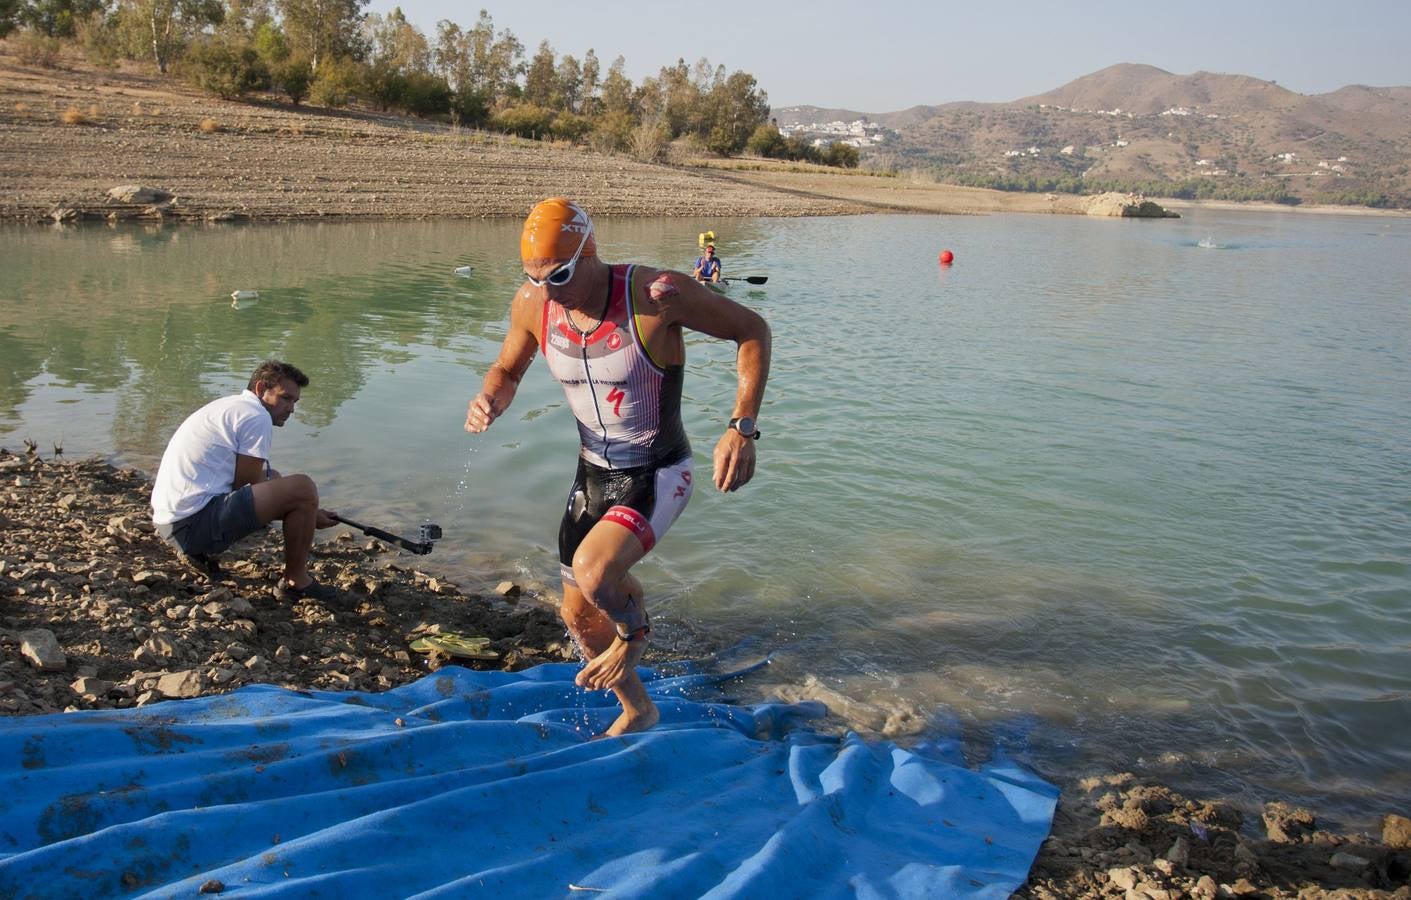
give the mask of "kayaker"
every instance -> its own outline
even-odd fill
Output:
[[[268,465],[274,428],[285,425],[309,380],[301,370],[286,362],[267,360],[256,368],[243,392],[210,402],[186,418],[166,446],[152,492],[153,521],[160,535],[176,548],[185,563],[212,578],[220,572],[215,556],[237,541],[278,519],[283,523],[285,569],[274,590],[277,596],[289,602],[305,598],[331,603],[341,600],[340,591],[315,581],[306,568],[315,530],[336,525],[329,512],[319,508],[318,486],[307,474],[282,475]]]
[[[697,281],[718,283],[722,279],[721,261],[715,256],[715,248],[713,244],[707,244],[704,251],[705,255],[696,260],[693,276]]]
[[[631,264],[611,264],[599,259],[592,220],[579,206],[562,196],[539,202],[526,219],[519,244],[526,281],[511,302],[509,326],[497,359],[484,376],[481,391],[470,401],[464,427],[470,433],[484,432],[510,405],[536,351],[543,350],[550,372],[562,385],[577,420],[580,439],[579,461],[558,534],[563,597],[561,616],[588,663],[575,679],[582,688],[613,690],[624,709],[605,734],[614,735],[651,728],[660,717],[636,671],[651,631],[642,586],[630,570],[661,538],[683,509],[693,491],[692,455],[680,414],[685,355],[684,330],[690,329],[737,343],[737,386],[731,415],[713,451],[713,480],[719,491],[732,492],[751,481],[756,465],[756,423],[770,364],[770,330],[760,315],[704,287],[684,273]]]

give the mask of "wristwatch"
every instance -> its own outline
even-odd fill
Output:
[[[758,440],[762,433],[756,428],[755,419],[749,416],[730,418],[728,425],[729,428],[737,431],[742,435],[747,438]]]

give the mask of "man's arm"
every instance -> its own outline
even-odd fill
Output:
[[[660,272],[650,277],[648,294],[660,311],[664,324],[684,327],[737,344],[737,394],[731,417],[758,417],[771,360],[771,334],[768,324],[755,312],[686,278],[682,273]],[[714,449],[714,483],[721,491],[734,491],[751,480],[755,467],[755,441],[728,427]]]
[[[236,457],[234,481],[231,490],[238,490],[248,484],[258,484],[267,480],[267,461],[261,458],[237,453]]]
[[[534,301],[524,293],[519,293],[512,303],[509,328],[496,361],[492,364],[484,377],[481,390],[469,403],[464,429],[472,433],[484,432],[511,404],[523,375],[533,360],[538,348],[537,320],[542,310],[542,303]]]

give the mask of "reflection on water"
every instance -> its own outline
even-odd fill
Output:
[[[739,686],[742,697],[819,696],[855,727],[901,736],[956,728],[1016,742],[1032,764],[1051,774],[1133,764],[1250,800],[1276,794],[1367,817],[1374,794],[1394,807],[1411,803],[1411,677],[1405,664],[1411,600],[1411,338],[1405,327],[1404,219],[1368,225],[1337,217],[1213,214],[1155,223],[1056,217],[874,217],[780,221],[600,220],[605,258],[691,264],[699,231],[715,230],[727,274],[769,275],[766,287],[730,293],[770,318],[776,337],[756,482],[734,496],[704,490],[639,570],[665,641],[695,631],[701,646],[774,662]],[[315,476],[327,506],[401,534],[435,520],[446,536],[420,564],[474,587],[507,575],[549,589],[557,574],[553,547],[577,439],[560,391],[540,365],[530,371],[509,414],[483,437],[462,433],[465,405],[496,352],[519,273],[515,221],[167,228],[4,229],[0,234],[0,443],[63,441],[70,458],[95,453],[151,469],[179,420],[202,403],[239,387],[260,358],[281,356],[312,376],[292,422],[275,435],[275,465]],[[701,474],[734,402],[734,355],[729,345],[690,335],[683,410]],[[955,265],[937,269],[940,247],[955,248]]]

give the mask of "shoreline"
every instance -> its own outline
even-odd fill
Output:
[[[368,111],[331,111],[260,99],[240,103],[207,96],[174,78],[161,78],[134,70],[97,70],[76,61],[53,71],[19,65],[11,49],[0,41],[0,222],[49,223],[65,208],[74,221],[196,222],[334,220],[410,220],[517,217],[543,197],[568,193],[600,216],[783,217],[902,213],[975,215],[997,213],[1084,214],[1089,196],[1006,192],[765,160],[684,160],[661,164]],[[1202,208],[1408,217],[1411,211],[1151,198],[1170,209]],[[172,193],[171,202],[113,201],[107,191],[122,185],[140,185]]]
[[[227,551],[216,581],[186,570],[154,532],[147,503],[151,481],[139,472],[96,459],[68,462],[0,449],[0,490],[8,500],[0,514],[0,596],[6,601],[0,623],[0,709],[7,715],[36,715],[72,709],[132,708],[173,699],[221,694],[247,684],[271,684],[293,689],[383,691],[418,679],[443,664],[511,670],[577,658],[545,597],[471,592],[416,568],[417,557],[344,533],[315,545],[312,567],[317,576],[342,588],[354,602],[338,609],[305,600],[290,606],[275,600],[270,590],[279,567],[279,538],[272,529]],[[1411,889],[1411,820],[1387,815],[1381,838],[1322,830],[1314,813],[1277,802],[1266,803],[1258,822],[1226,802],[1189,799],[1138,773],[1075,773],[1064,782],[1053,826],[1018,897],[1274,897],[1409,897]],[[488,637],[494,660],[463,660],[415,653],[410,642],[441,631]],[[21,643],[37,629],[49,630],[65,660],[55,671],[42,671],[20,653]],[[646,665],[687,657],[692,638],[682,635],[649,649]]]

